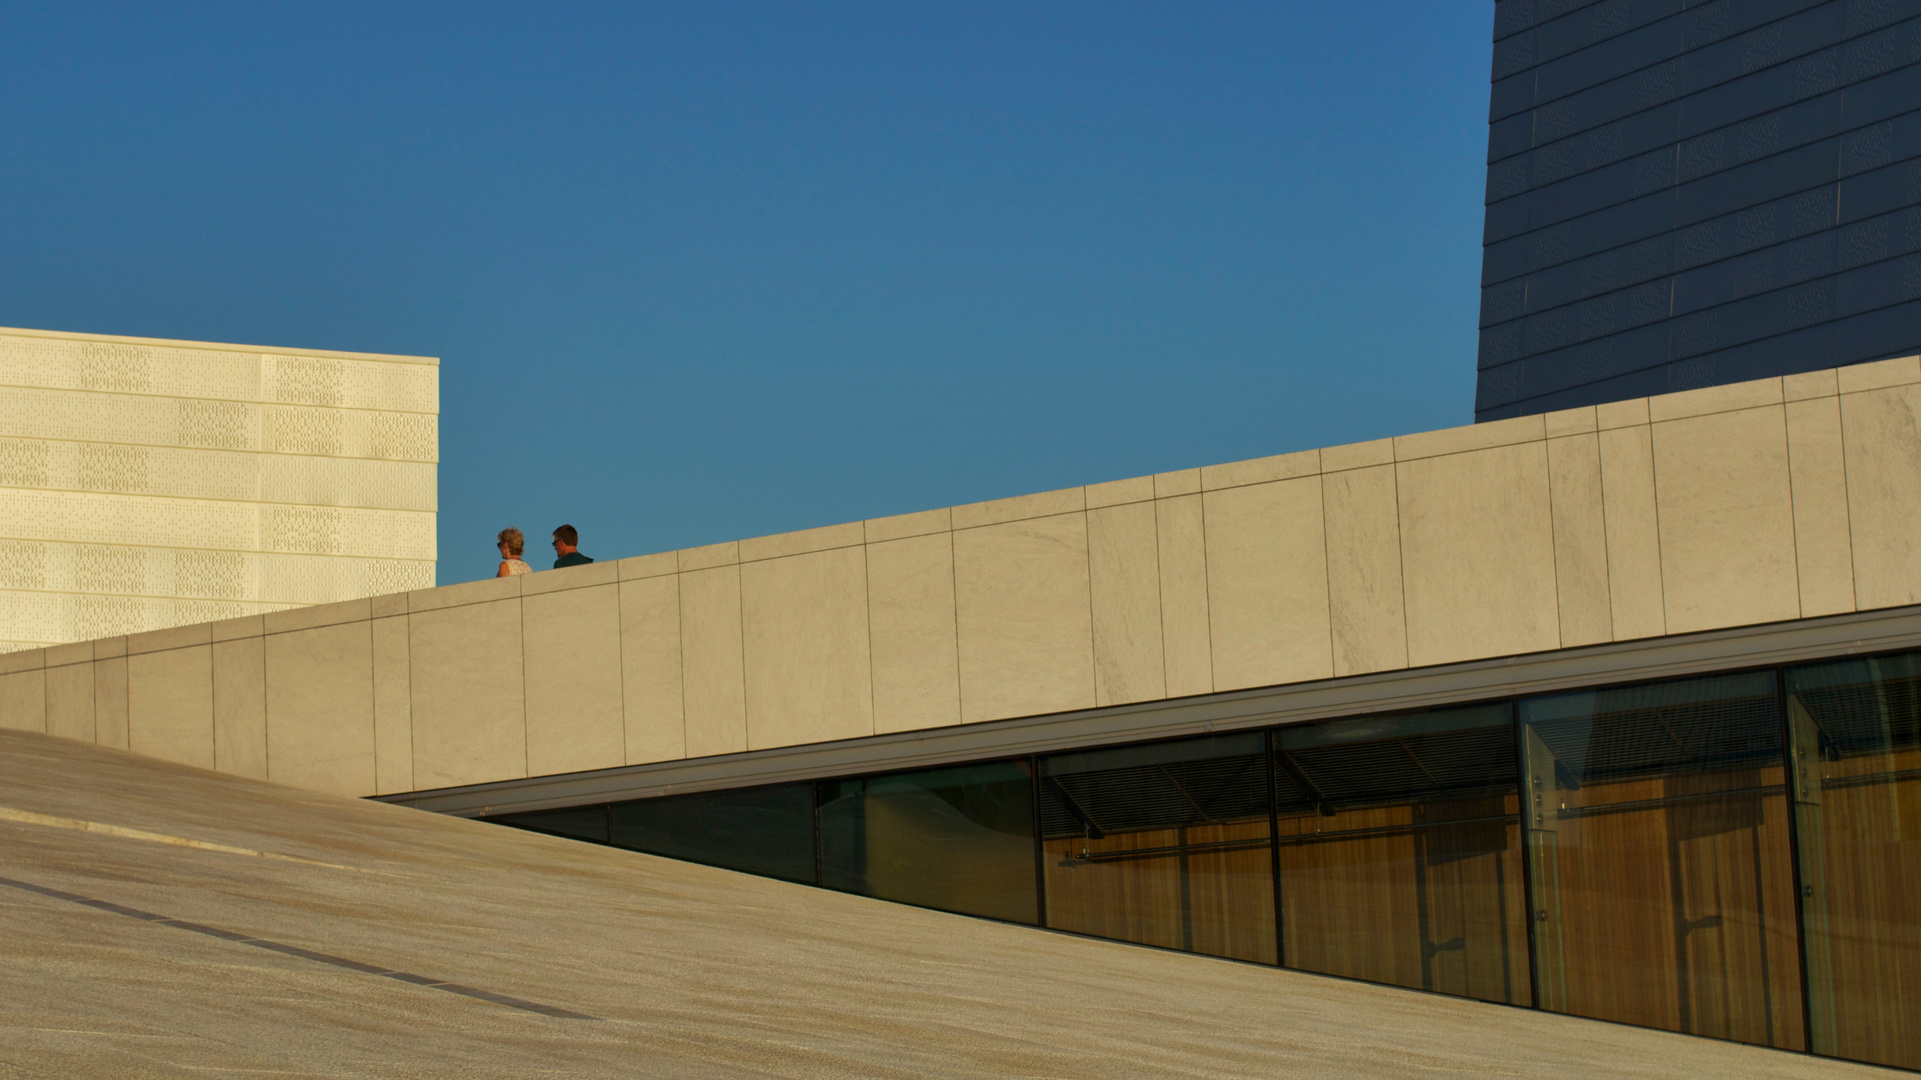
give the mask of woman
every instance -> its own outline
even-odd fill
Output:
[[[524,536],[519,529],[510,527],[498,533],[498,548],[503,560],[496,576],[504,577],[532,573],[532,568],[520,558],[524,550]]]

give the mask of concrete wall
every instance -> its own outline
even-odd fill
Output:
[[[100,742],[155,756],[343,794],[382,794],[766,748],[1921,603],[1921,360],[1906,358],[595,564],[0,656],[0,724]]]
[[[149,630],[434,585],[438,369],[433,359],[0,329],[0,652]]]

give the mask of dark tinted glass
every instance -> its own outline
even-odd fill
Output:
[[[1041,761],[1041,798],[1048,925],[1083,933],[1246,960],[1275,962],[1275,945],[1268,785],[1264,734],[1254,733],[1058,755]]]
[[[1024,762],[1002,762],[821,783],[819,818],[822,885],[884,899],[1019,922],[1037,922],[1032,779]]]
[[[1476,416],[1486,420],[1848,364],[1921,351],[1921,320],[1903,309],[1921,296],[1903,265],[1856,257],[1836,228],[1921,204],[1921,78],[1921,0],[1719,0],[1700,4],[1604,0],[1586,9],[1560,13],[1498,38],[1493,59]]]
[[[604,843],[608,842],[608,812],[605,804],[586,807],[576,807],[498,816],[487,820],[544,833]]]
[[[1889,657],[1856,659],[1789,669],[1787,676],[1795,814],[1798,826],[1812,1047],[1816,1052],[1910,1068],[1921,1068],[1921,875],[1921,653]]]
[[[1768,671],[1528,699],[1521,706],[1537,990],[1543,1008],[1641,1025],[1782,1047],[1802,1048],[1801,994],[1780,713],[1774,673]]]
[[[1513,721],[1508,705],[1495,705],[1342,721],[1282,729],[1276,734],[1275,771],[1284,962],[1291,967],[1504,1002],[1526,1003],[1529,998],[1524,883],[1518,830]]]
[[[611,806],[611,841],[615,846],[762,875],[810,883],[815,881],[814,784],[796,783],[630,801]]]

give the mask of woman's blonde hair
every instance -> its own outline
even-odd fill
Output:
[[[509,527],[501,531],[496,539],[499,544],[505,545],[510,556],[517,557],[524,552],[524,534],[517,528]]]

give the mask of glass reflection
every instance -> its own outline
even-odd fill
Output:
[[[1274,756],[1284,962],[1290,967],[1501,1002],[1529,1002],[1523,870],[1520,857],[1511,709],[1504,704],[1294,726],[1276,732]]]
[[[1812,1047],[1816,1052],[1914,1069],[1921,1068],[1921,1023],[1917,1023],[1917,1003],[1921,1001],[1921,653],[1809,665],[1787,671],[1794,804],[1798,834]]]
[[[1542,1008],[1634,1024],[1781,1047],[1802,1048],[1800,982],[1780,717],[1774,674],[1768,671],[1536,698],[1521,703],[1534,916],[1536,986]]]
[[[646,799],[614,804],[610,811],[611,844],[621,847],[761,875],[808,883],[815,882],[814,784],[794,783]]]
[[[1026,763],[1014,761],[820,783],[820,885],[922,906],[1025,923],[1037,922],[1032,782]]]
[[[532,831],[571,838],[604,843],[608,842],[608,808],[604,803],[585,807],[574,807],[497,816],[486,820]]]
[[[1264,735],[1255,733],[1056,755],[1041,764],[1041,802],[1047,918],[1049,926],[1105,937],[1246,960],[1274,963],[1275,947],[1269,804]]]

